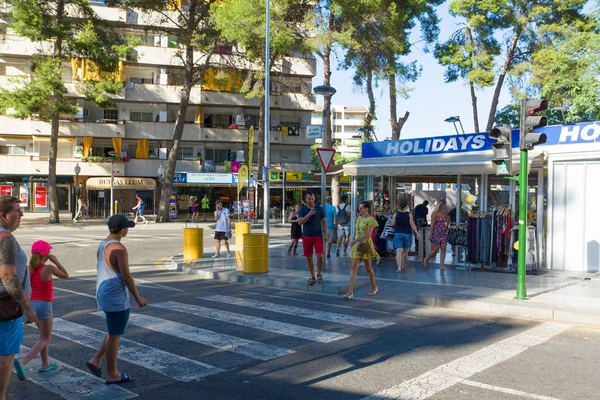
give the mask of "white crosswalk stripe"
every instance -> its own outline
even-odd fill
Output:
[[[372,329],[379,329],[394,325],[394,323],[374,319],[370,319],[338,313],[313,310],[292,306],[235,297],[219,295],[212,295],[199,297],[200,299],[234,305],[253,308],[272,312],[319,320]]]
[[[294,351],[280,347],[243,339],[237,337],[187,325],[146,315],[133,313],[130,317],[129,324],[165,334],[223,350],[243,355],[248,357],[265,361],[280,357],[285,355],[294,353]],[[96,312],[92,314],[104,317],[104,312]]]
[[[69,400],[79,400],[83,398],[90,399],[100,399],[123,400],[139,397],[136,393],[131,392],[117,385],[106,385],[104,379],[96,377],[53,358],[49,361],[56,363],[58,369],[55,371],[47,372],[42,374],[38,373],[41,363],[40,358],[35,358],[26,365],[27,379],[49,391]],[[28,352],[29,348],[21,345],[21,357]]]
[[[349,337],[349,335],[326,331],[280,322],[270,320],[262,318],[250,316],[198,306],[169,301],[164,303],[151,304],[151,306],[172,311],[180,312],[231,323],[265,331],[272,332],[287,336],[324,343],[328,343]]]
[[[187,382],[195,380],[224,371],[219,368],[145,345],[122,337],[120,343],[119,359],[138,365],[176,380]],[[98,349],[105,336],[104,332],[68,321],[55,317],[53,335],[66,339],[92,349]]]

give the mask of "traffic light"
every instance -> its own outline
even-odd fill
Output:
[[[492,146],[493,151],[495,158],[492,162],[494,166],[495,175],[512,175],[512,129],[508,126],[504,126],[502,127],[494,127],[489,133],[489,138],[497,141]]]
[[[524,99],[521,103],[521,115],[520,138],[520,150],[532,150],[534,145],[546,143],[547,138],[545,134],[533,133],[535,129],[543,127],[547,125],[547,118],[543,116],[533,115],[538,112],[548,110],[548,104],[547,100],[540,99],[536,100],[530,99]]]

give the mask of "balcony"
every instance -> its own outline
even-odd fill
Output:
[[[104,137],[110,138],[115,137],[123,137],[125,130],[125,126],[121,124],[90,123],[67,121],[60,121],[59,130],[60,137],[81,137],[85,136]],[[0,116],[0,135],[29,135],[50,136],[51,132],[51,124],[48,122],[32,120],[27,119],[23,120],[12,118],[5,116]]]
[[[315,99],[314,95],[307,93],[287,93],[273,94],[272,92],[270,99],[272,108],[310,111],[314,110],[315,104]],[[244,94],[240,93],[219,92],[207,91],[202,91],[201,98],[202,105],[242,106],[247,107],[259,107],[261,100],[257,98],[251,99],[247,99]]]
[[[0,169],[3,174],[12,175],[48,175],[49,171],[48,156],[34,156],[0,155]],[[57,175],[62,176],[74,176],[74,166],[78,163],[81,169],[80,176],[109,176],[111,172],[111,163],[92,163],[86,162],[73,158],[57,158]],[[125,171],[122,163],[114,163],[115,176],[124,176]]]
[[[130,161],[124,164],[125,168],[126,176],[139,177],[158,177],[158,168],[162,165],[165,169],[166,167],[168,160],[148,159],[131,159]],[[182,172],[195,173],[201,172],[201,168],[200,161],[194,160],[178,160],[176,166],[176,173]],[[214,167],[216,173],[225,173],[225,167],[222,165],[218,165]]]
[[[41,52],[48,53],[52,51],[53,44],[49,42],[32,42],[28,39],[17,35],[10,35],[0,35],[0,55],[7,55],[30,56]]]
[[[126,88],[124,91],[125,95],[125,100],[134,101],[160,103],[172,103],[176,104],[180,103],[182,86],[148,84],[135,84],[129,83],[130,88]],[[190,94],[190,104],[201,104],[201,88],[199,87],[193,87]]]

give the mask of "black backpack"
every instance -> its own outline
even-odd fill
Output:
[[[338,224],[343,225],[345,225],[349,223],[347,208],[347,204],[346,203],[343,209],[338,205],[337,208],[338,213],[337,211]]]

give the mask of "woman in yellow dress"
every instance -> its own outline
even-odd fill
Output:
[[[353,299],[353,290],[357,274],[358,267],[361,260],[363,261],[371,282],[371,291],[367,294],[370,296],[377,294],[378,290],[375,280],[374,272],[372,266],[372,259],[378,256],[373,245],[371,237],[372,231],[378,225],[376,221],[371,215],[371,203],[364,201],[359,204],[358,210],[359,214],[356,220],[354,239],[350,244],[351,248],[351,268],[349,288],[347,293],[343,296],[347,300]],[[368,251],[360,253],[358,249],[360,242],[368,244]]]

